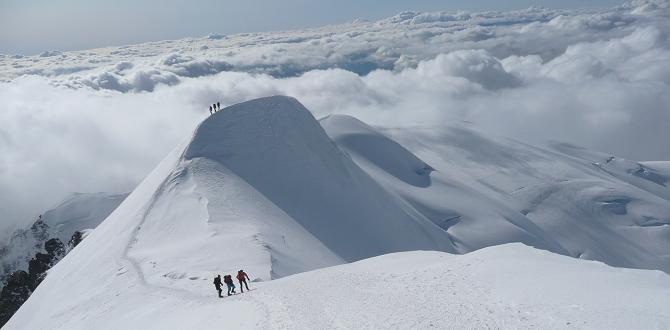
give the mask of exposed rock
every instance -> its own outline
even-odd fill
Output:
[[[71,250],[79,244],[83,239],[83,235],[81,231],[75,231],[71,238],[68,242],[68,249]]]
[[[12,273],[8,278],[7,284],[3,288],[0,294],[0,326],[3,326],[28,298],[32,292],[31,288],[33,281],[27,272],[20,270]]]

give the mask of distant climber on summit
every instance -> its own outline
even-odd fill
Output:
[[[232,277],[231,275],[225,275],[224,278],[224,283],[228,284],[227,285],[228,290],[227,295],[229,296],[232,294],[230,293],[235,294],[235,286],[233,282]]]
[[[221,275],[217,275],[214,279],[214,282],[213,282],[218,292],[219,298],[223,298],[222,294],[222,290],[221,285],[222,287]]]
[[[213,114],[213,109],[211,105],[210,104],[209,109],[210,114]]]
[[[217,104],[217,109],[220,110],[220,102],[215,103]]]
[[[244,291],[243,286],[244,283],[244,287],[249,291],[249,286],[248,288],[247,280],[250,280],[248,276],[243,270],[239,270],[236,277],[238,279],[240,287],[241,293],[245,292]]]

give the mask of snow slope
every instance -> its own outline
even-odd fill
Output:
[[[204,278],[220,267],[235,267],[242,265],[262,279],[268,279],[390,252],[419,249],[444,250],[451,248],[439,228],[426,227],[428,220],[404,206],[400,200],[383,189],[334,146],[312,115],[294,99],[283,97],[272,97],[247,102],[230,107],[207,120],[198,127],[191,141],[169,171],[160,175],[162,181],[150,199],[140,209],[132,211],[139,220],[139,228],[126,254],[145,268],[143,272],[154,280],[173,286],[173,280],[185,278]]]
[[[666,175],[659,166],[638,164],[656,175],[653,180],[642,171],[629,171],[637,164],[564,144],[545,149],[486,135],[460,124],[445,131],[421,127],[375,129],[349,116],[331,116],[318,122],[295,98],[275,96],[245,102],[225,109],[208,118],[149,175],[103,223],[57,265],[9,323],[7,329],[174,328],[219,328],[222,322],[234,328],[367,327],[444,327],[455,324],[461,327],[603,326],[668,325],[668,315],[658,302],[667,299],[667,274],[656,271],[630,271],[553,255],[519,246],[496,247],[459,257],[436,252],[416,252],[390,256],[293,276],[289,275],[399,251],[432,250],[462,253],[512,241],[575,257],[601,260],[616,266],[668,270],[668,218],[670,203],[663,195],[666,188],[655,180]],[[211,281],[214,274],[232,273],[243,268],[256,280],[284,279],[259,284],[256,292],[222,301],[215,299]],[[597,288],[598,296],[590,299],[585,289]],[[631,304],[618,297],[636,292]],[[405,296],[418,304],[397,303]]]
[[[436,329],[465,328],[474,329],[493,328],[516,329],[541,328],[597,328],[601,329],[666,328],[670,325],[670,313],[663,307],[670,297],[669,275],[656,271],[640,271],[611,268],[600,263],[580,261],[537,250],[518,244],[510,244],[488,248],[461,256],[437,252],[417,251],[385,255],[350,264],[297,275],[270,283],[247,296],[234,297],[234,302],[259,301],[268,309],[262,327],[284,329],[323,329],[330,328],[353,329]]]
[[[321,120],[322,125],[340,148],[352,156],[356,163],[385,187],[396,193],[448,233],[458,252],[465,253],[491,245],[512,242],[521,242],[575,257],[603,261],[613,266],[655,269],[670,271],[670,189],[664,185],[670,178],[660,165],[646,165],[564,144],[556,144],[548,148],[540,148],[504,138],[488,135],[467,124],[453,125],[447,129],[435,129],[427,127],[408,127],[377,130],[349,116],[331,116]],[[429,177],[421,175],[427,168],[433,168]]]
[[[383,189],[336,147],[307,109],[294,99],[285,97],[270,97],[242,103],[228,108],[203,123],[198,129],[193,140],[184,154],[184,159],[213,161],[224,166],[238,176],[282,210],[344,260],[351,261],[395,251],[419,249],[451,249],[450,244],[445,242],[443,232],[432,225],[422,216]]]
[[[265,283],[250,283],[253,291],[221,299],[215,299],[208,280],[197,292],[184,293],[172,288],[162,288],[128,283],[127,287],[104,286],[105,290],[94,290],[95,298],[82,301],[62,314],[52,314],[53,305],[39,312],[53,315],[36,317],[26,311],[37,311],[34,298],[7,324],[6,329],[218,329],[223,328],[242,329],[359,329],[382,328],[393,329],[504,328],[527,329],[535,328],[574,329],[598,328],[603,329],[670,328],[670,313],[664,304],[670,299],[670,277],[662,272],[613,268],[597,262],[584,261],[540,251],[518,244],[489,247],[463,256],[437,252],[420,251],[391,254],[344,265],[307,272]],[[122,274],[110,278],[115,279],[128,275]],[[102,279],[107,285],[109,277]]]

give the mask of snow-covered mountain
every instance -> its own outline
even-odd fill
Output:
[[[615,266],[670,271],[670,179],[667,162],[640,163],[566,144],[556,143],[544,148],[485,134],[468,124],[456,124],[446,129],[433,129],[422,127],[375,129],[350,116],[331,116],[320,121],[339,147],[353,157],[356,163],[387,189],[394,192],[435,224],[445,230],[459,253],[465,253],[487,246],[511,242],[521,242],[558,253],[584,259],[599,260]],[[424,176],[424,161],[435,171]]]
[[[57,206],[45,212],[43,216],[43,221],[49,226],[51,235],[60,239],[64,242],[68,240],[75,231],[89,230],[95,228],[115,209],[119,206],[128,195],[127,193],[104,193],[74,193],[69,196]]]
[[[393,127],[413,123],[448,123],[464,120],[475,122],[480,129],[541,146],[547,139],[563,141],[637,160],[670,160],[668,117],[670,71],[670,3],[666,0],[634,0],[613,8],[560,10],[535,7],[523,10],[496,12],[406,12],[374,22],[361,21],[302,30],[210,36],[74,51],[51,51],[35,56],[0,54],[0,124],[0,149],[3,154],[0,179],[0,232],[4,232],[60,200],[66,194],[73,191],[129,191],[187,134],[208,114],[207,106],[216,101],[225,106],[268,95],[288,95],[298,98],[318,118],[331,114],[349,114],[371,125]]]
[[[80,245],[50,271],[49,275],[7,325],[6,329],[209,328],[231,327],[260,328],[383,327],[404,328],[437,326],[572,327],[644,325],[668,326],[669,314],[659,307],[667,295],[668,275],[659,271],[630,271],[540,252],[521,246],[495,247],[458,257],[436,252],[418,252],[380,257],[345,266],[336,265],[394,252],[428,250],[462,253],[514,241],[568,256],[602,261],[614,266],[670,270],[668,165],[663,162],[641,164],[562,143],[543,148],[484,134],[466,123],[455,123],[447,130],[427,127],[373,128],[350,116],[330,116],[318,121],[294,98],[274,96],[233,105],[209,117],[180,145]],[[239,297],[217,300],[211,281],[215,274],[228,274],[243,269],[260,282],[329,266],[335,267],[252,285],[258,289]],[[587,289],[597,289],[597,298],[586,297]],[[619,298],[637,296],[630,305]]]
[[[42,215],[28,228],[19,228],[13,231],[7,240],[0,245],[0,281],[1,285],[0,296],[0,326],[4,325],[31,295],[45,277],[50,269],[74,248],[123,201],[127,194],[94,193],[73,193],[59,204]]]
[[[35,222],[28,228],[21,228],[14,230],[6,242],[1,243],[0,252],[0,282],[5,283],[5,279],[12,272],[18,270],[28,270],[28,262],[36,253],[44,251],[44,243],[51,238],[58,238],[63,244],[67,244],[76,231],[85,232],[93,229],[105,219],[123,200],[128,194],[96,193],[74,193],[64,199],[61,203],[45,212],[40,221]]]

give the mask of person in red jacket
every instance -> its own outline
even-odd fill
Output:
[[[243,293],[243,283],[246,288],[249,292],[249,286],[248,288],[247,280],[250,280],[248,276],[243,270],[239,270],[236,277],[237,277],[238,281],[239,281],[241,293]]]

